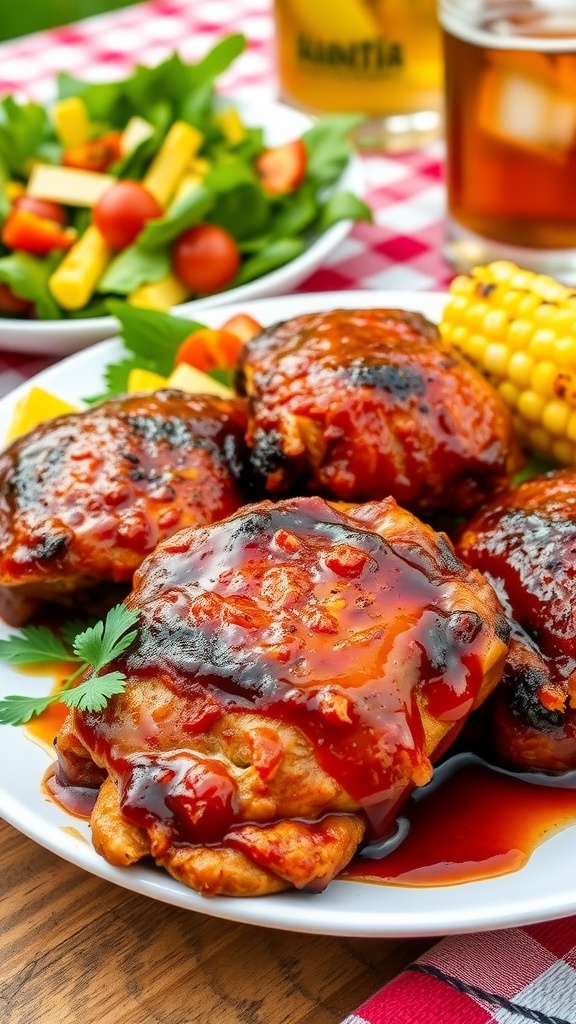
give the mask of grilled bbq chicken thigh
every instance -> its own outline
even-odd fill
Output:
[[[22,624],[43,601],[77,604],[101,582],[130,585],[135,569],[160,541],[183,527],[203,525],[226,516],[240,507],[242,499],[238,485],[246,425],[245,403],[166,390],[154,394],[134,395],[107,401],[85,412],[61,416],[40,426],[13,443],[0,457],[0,614],[12,625]]]
[[[512,639],[502,681],[487,709],[497,751],[504,762],[532,769],[559,771],[576,768],[576,470],[567,468],[528,481],[500,496],[489,504],[462,530],[456,544],[459,556],[483,572],[493,585],[512,623]]]
[[[271,327],[246,344],[240,365],[238,387],[249,397],[251,414],[248,437],[254,468],[264,477],[267,492],[280,493],[296,489],[352,501],[364,501],[392,495],[400,504],[422,515],[442,509],[452,515],[468,513],[507,485],[520,460],[508,411],[493,388],[460,354],[441,339],[437,327],[418,314],[391,309],[341,310],[303,315]]]
[[[370,839],[387,835],[400,801],[431,778],[432,764],[458,732],[467,716],[497,685],[506,656],[509,628],[493,590],[481,574],[458,561],[448,540],[388,499],[359,507],[331,505],[319,497],[250,504],[226,520],[208,527],[184,530],[161,544],[137,571],[127,604],[140,612],[137,636],[130,649],[110,666],[126,673],[126,688],[99,713],[72,710],[58,738],[58,781],[63,785],[101,785],[91,820],[95,848],[112,863],[125,866],[148,854],[176,878],[205,894],[256,895],[293,887],[320,891],[351,858],[364,834]]]

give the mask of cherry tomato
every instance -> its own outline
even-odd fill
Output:
[[[66,226],[67,220],[66,214],[64,208],[59,204],[49,200],[45,200],[26,195],[22,195],[14,200],[12,207],[13,209],[24,210],[37,216],[54,222],[62,226]]]
[[[231,235],[219,226],[207,224],[199,224],[188,229],[175,242],[172,251],[172,261],[175,274],[193,293],[207,294],[221,290],[232,281],[240,265],[240,254],[237,244]]]
[[[305,145],[301,139],[297,139],[276,147],[265,150],[255,161],[255,168],[265,191],[272,194],[282,194],[293,190],[302,182],[305,176],[307,163],[307,155]]]
[[[111,248],[115,250],[123,249],[134,241],[148,220],[161,217],[164,212],[154,196],[140,183],[128,180],[121,180],[109,187],[94,208],[92,216],[93,222]]]
[[[254,318],[247,314],[237,314],[222,324],[221,330],[232,333],[238,337],[242,343],[246,343],[262,331],[262,325],[257,322]]]
[[[19,314],[29,313],[33,309],[33,304],[29,301],[21,298],[13,293],[8,285],[0,283],[0,312],[5,313],[18,315]]]
[[[110,132],[98,138],[83,144],[72,147],[65,151],[62,158],[63,166],[97,172],[104,172],[121,157],[121,132]]]
[[[236,335],[224,330],[215,330],[207,328],[201,328],[187,337],[181,344],[177,351],[175,358],[175,365],[186,363],[204,372],[217,368],[227,369],[231,368],[236,364],[243,344]]]

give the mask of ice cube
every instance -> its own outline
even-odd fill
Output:
[[[535,78],[497,67],[490,67],[485,72],[481,83],[478,116],[481,130],[511,145],[527,149],[556,160],[564,156],[573,146],[576,140],[576,98],[569,96]]]

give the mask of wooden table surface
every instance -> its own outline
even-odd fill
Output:
[[[88,874],[49,853],[0,820],[0,888],[2,913],[0,927],[0,1024],[266,1024],[336,1024],[430,944],[430,940],[351,939],[303,935],[231,923],[173,907],[130,892]]]

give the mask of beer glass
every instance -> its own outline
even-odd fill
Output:
[[[549,274],[571,283],[576,282],[576,5],[573,0],[515,0],[440,0],[439,11],[444,38],[445,60],[448,214],[445,247],[447,257],[460,271],[497,258],[511,259],[527,268]]]
[[[275,0],[277,67],[282,99],[312,113],[355,112],[365,115],[365,121],[355,135],[358,144],[370,149],[410,147],[438,133],[442,100],[442,67],[440,33],[435,0]]]

